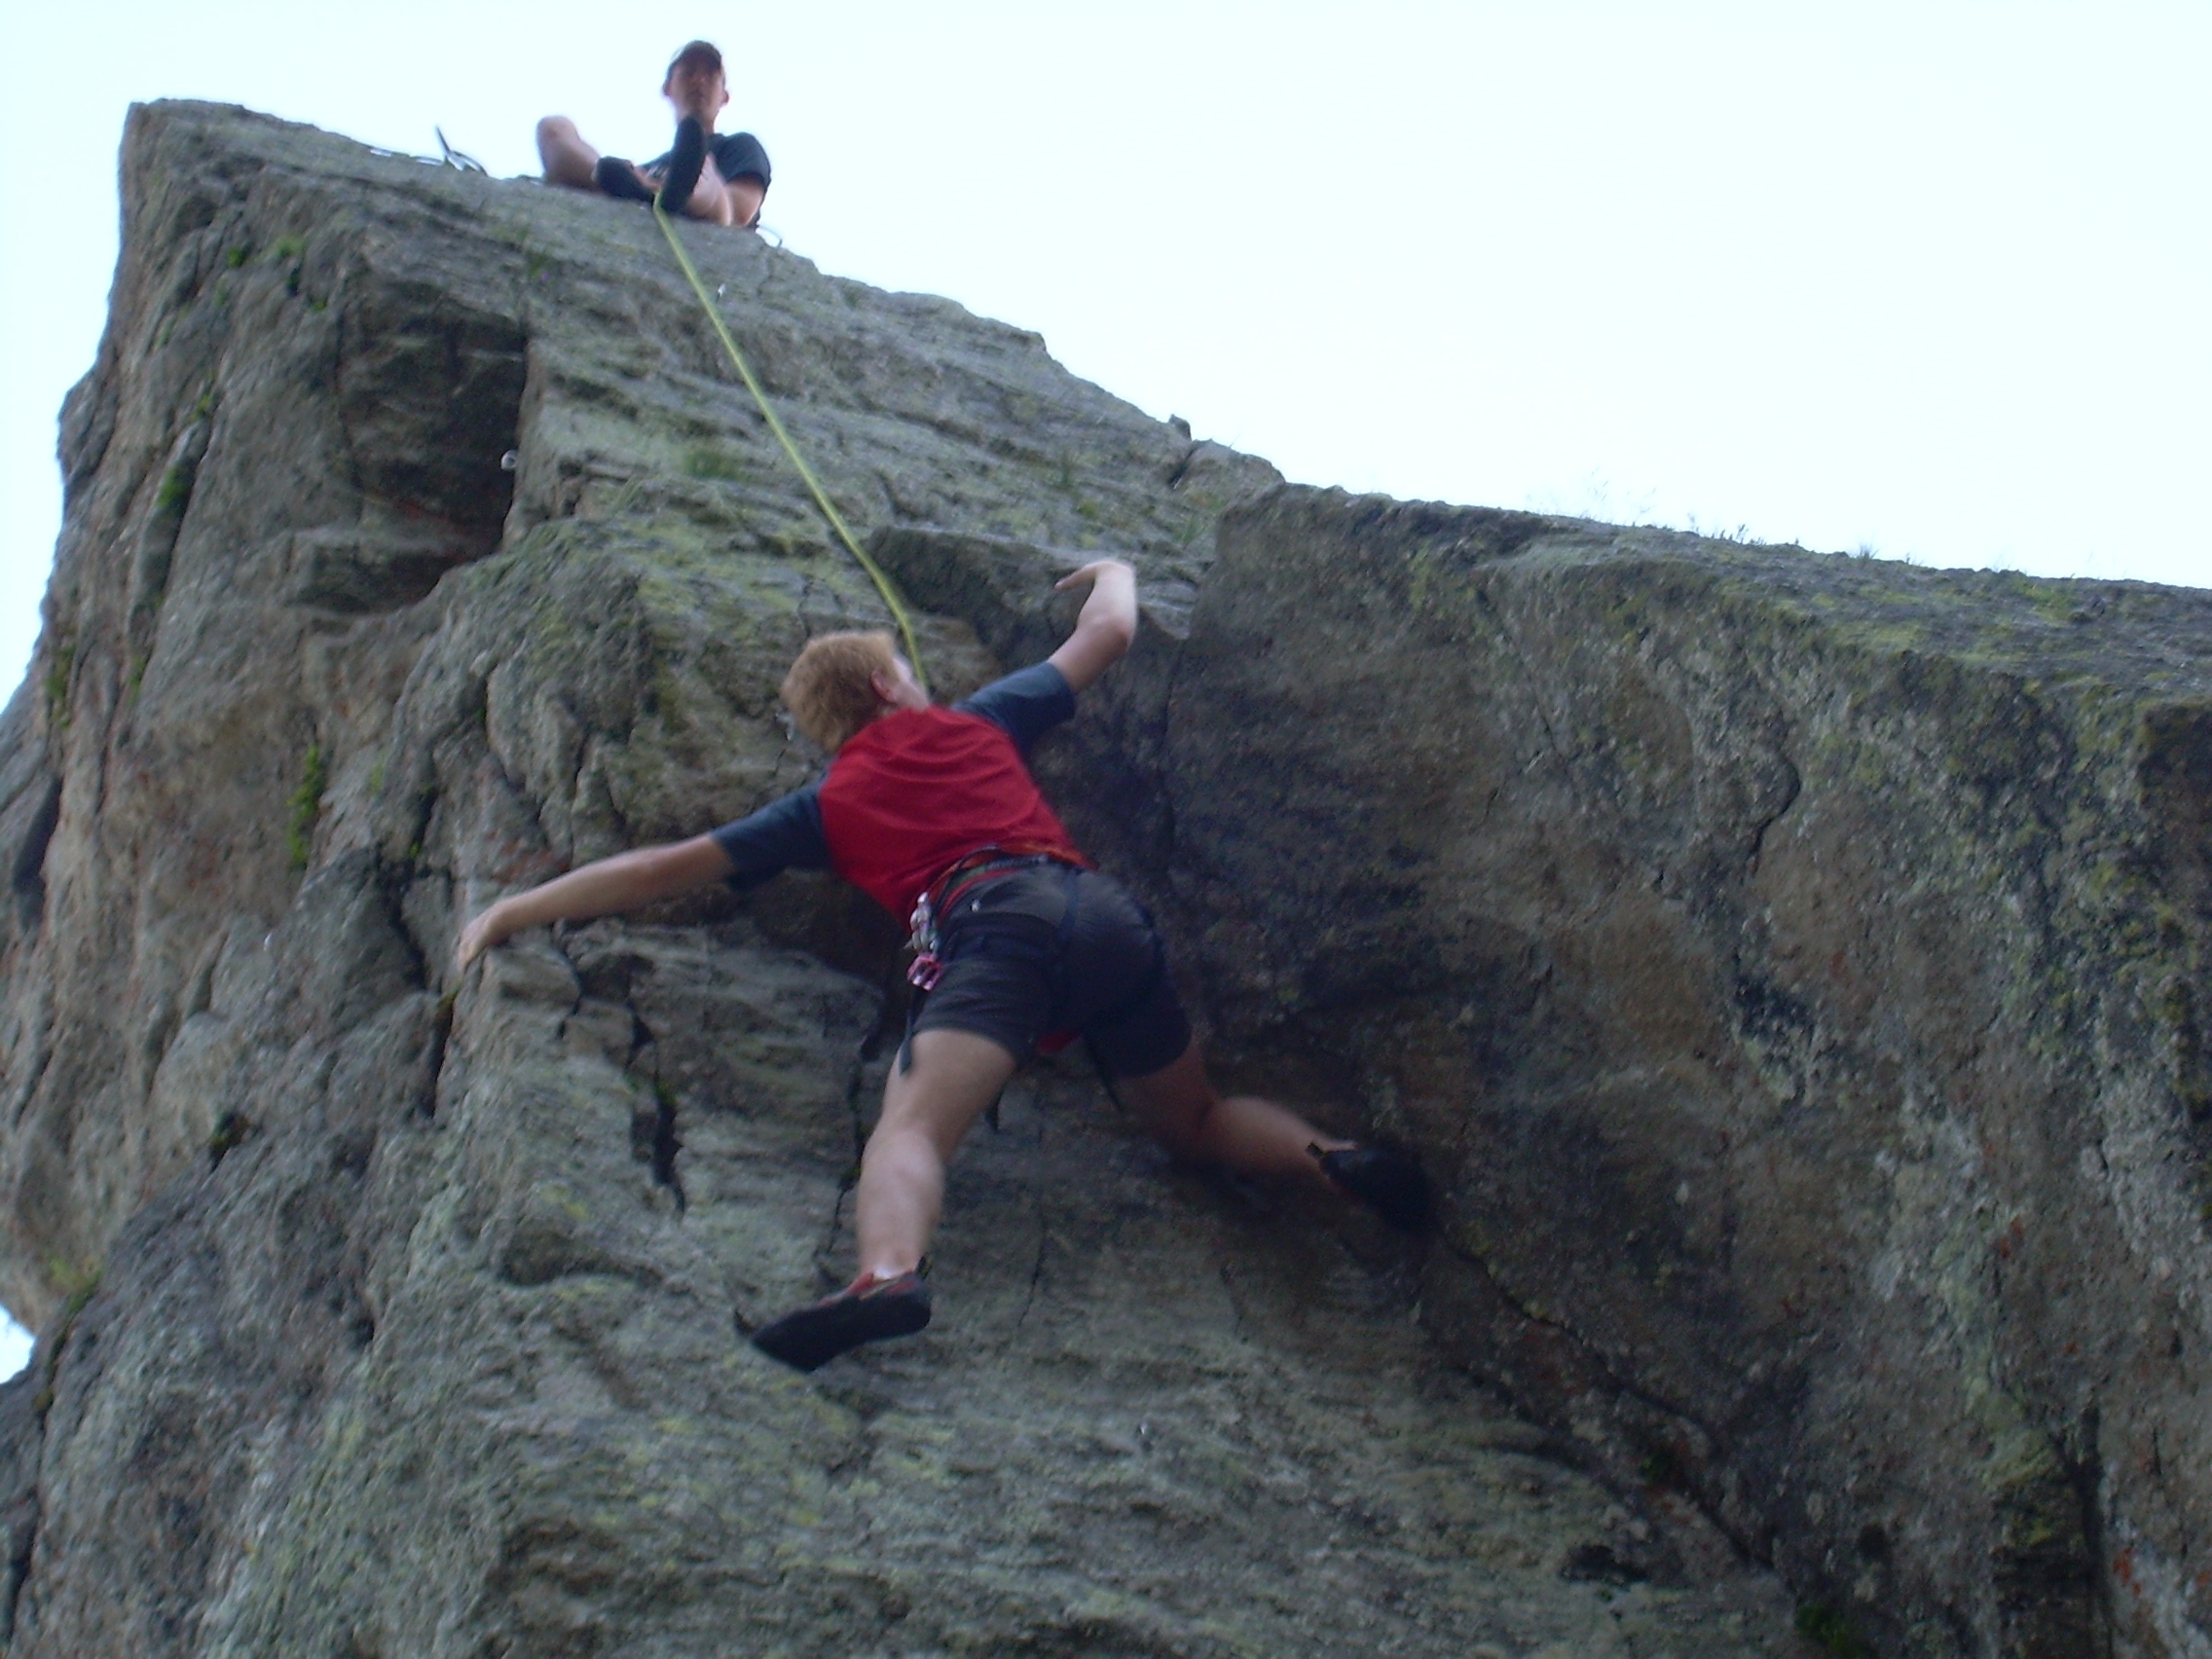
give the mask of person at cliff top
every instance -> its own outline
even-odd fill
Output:
[[[721,54],[708,41],[691,41],[670,63],[662,91],[680,117],[670,152],[640,166],[620,158],[602,156],[581,137],[573,122],[567,117],[549,116],[537,124],[537,143],[546,181],[650,203],[658,195],[668,210],[744,230],[755,227],[772,177],[768,156],[750,131],[717,135],[713,127],[729,98]]]
[[[919,1331],[930,1321],[932,1294],[920,1269],[940,1212],[947,1160],[1024,1060],[1080,1033],[1139,1122],[1178,1156],[1255,1175],[1300,1179],[1365,1200],[1394,1226],[1419,1228],[1427,1195],[1419,1170],[1403,1156],[1326,1135],[1277,1103],[1214,1090],[1149,917],[1124,887],[1089,866],[1037,789],[1024,758],[1037,736],[1074,715],[1075,699],[1129,649],[1137,622],[1136,579],[1128,566],[1110,559],[1086,566],[1057,584],[1091,586],[1071,636],[1045,661],[1001,679],[953,708],[933,706],[885,633],[833,633],[809,642],[781,687],[801,730],[835,756],[822,782],[698,838],[614,856],[492,904],[461,933],[459,967],[524,927],[631,908],[718,880],[748,889],[787,867],[831,867],[916,928],[918,1007],[886,1083],[883,1111],[863,1154],[856,1207],[860,1273],[845,1290],[760,1327],[752,1340],[770,1355],[806,1371],[860,1344]]]

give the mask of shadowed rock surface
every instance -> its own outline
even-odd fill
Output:
[[[931,1333],[800,1379],[756,1355],[737,1333],[850,1272],[844,1194],[899,1014],[894,929],[824,878],[521,940],[458,984],[448,967],[459,923],[498,892],[633,843],[698,832],[804,782],[821,763],[781,719],[773,686],[809,633],[882,620],[869,583],[833,548],[641,210],[449,171],[237,111],[170,103],[135,111],[125,144],[125,242],[107,339],[62,419],[68,511],[38,658],[0,725],[2,1297],[42,1331],[31,1371],[0,1391],[10,1654],[793,1654],[2154,1655],[2212,1654],[2208,944],[2212,899],[2212,594],[1949,573],[1563,520],[1315,493],[1066,376],[1032,334],[838,279],[750,237],[683,232],[799,443],[918,606],[940,696],[1043,654],[1069,620],[1050,579],[1101,549],[1138,564],[1149,607],[1138,648],[1038,761],[1081,839],[1158,909],[1233,1078],[1421,1152],[1444,1199],[1433,1238],[1170,1167],[1072,1063],[1032,1073],[956,1166]]]

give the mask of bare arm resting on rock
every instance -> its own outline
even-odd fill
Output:
[[[729,877],[731,863],[710,834],[680,842],[633,850],[592,863],[529,891],[501,899],[481,913],[462,931],[456,965],[464,971],[484,950],[528,928],[562,920],[583,920],[643,906]]]

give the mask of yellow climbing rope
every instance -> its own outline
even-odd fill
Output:
[[[929,683],[910,618],[894,583],[857,540],[785,427],[719,313],[676,233],[673,224],[656,198],[651,209],[678,262],[727,354],[831,528],[873,582],[898,624],[915,680],[926,693]]]

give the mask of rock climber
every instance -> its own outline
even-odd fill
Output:
[[[649,203],[659,196],[667,209],[741,230],[755,227],[772,178],[766,150],[750,131],[717,135],[714,124],[730,99],[721,55],[714,45],[696,39],[684,46],[671,62],[661,90],[679,117],[671,151],[641,166],[599,153],[581,137],[574,123],[565,116],[546,116],[536,127],[537,143],[546,181]]]
[[[1258,1096],[1218,1094],[1178,997],[1161,940],[1139,903],[1079,852],[1029,774],[1025,756],[1040,734],[1073,716],[1076,698],[1128,651],[1138,621],[1135,572],[1111,558],[1087,565],[1056,585],[1089,589],[1071,635],[1047,660],[1011,674],[951,708],[933,705],[886,633],[836,633],[811,640],[783,682],[782,694],[801,730],[834,756],[825,778],[746,818],[692,839],[613,856],[491,904],[461,935],[459,967],[525,927],[617,912],[719,880],[745,890],[788,867],[833,868],[914,928],[916,1007],[886,1082],[882,1112],[864,1151],[855,1204],[859,1274],[844,1290],[761,1326],[752,1340],[768,1354],[809,1372],[857,1345],[922,1330],[933,1309],[922,1262],[940,1218],[947,1161],[1022,1063],[1080,1035],[1137,1121],[1181,1159],[1320,1187],[1366,1202],[1396,1227],[1418,1230],[1426,1210],[1426,1185],[1410,1159],[1324,1133],[1283,1106]]]

